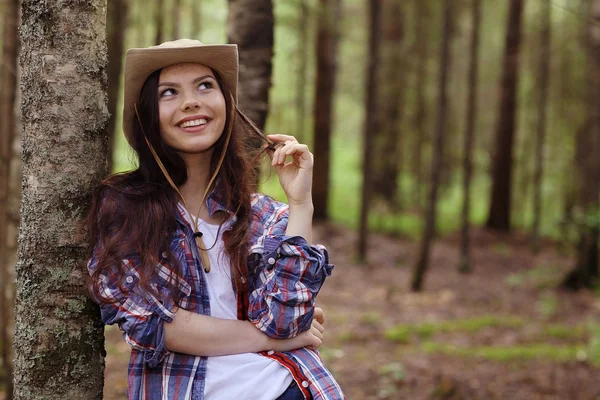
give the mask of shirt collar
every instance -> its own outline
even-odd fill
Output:
[[[223,183],[221,178],[217,177],[212,189],[207,196],[205,202],[208,212],[211,217],[217,212],[221,211],[226,212],[229,216],[229,220],[231,224],[235,223],[237,221],[237,217],[234,211],[227,208],[224,193]],[[177,206],[177,212],[176,217],[177,221],[187,226],[186,218],[181,209]]]

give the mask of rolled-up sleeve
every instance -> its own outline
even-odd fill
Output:
[[[138,290],[139,275],[136,269],[137,261],[134,257],[122,260],[121,265],[104,271],[97,275],[99,281],[97,286],[98,290],[92,294],[99,305],[103,322],[107,325],[117,324],[123,332],[125,341],[132,347],[144,354],[144,359],[150,367],[157,367],[170,352],[165,348],[164,337],[164,322],[171,323],[174,317],[174,302],[167,296],[161,296],[160,300],[152,294]],[[97,258],[94,254],[88,263],[88,270],[92,275],[97,267]]]
[[[274,338],[289,338],[309,329],[313,319],[315,299],[326,277],[332,274],[333,265],[329,264],[328,252],[323,245],[311,245],[301,236],[285,236],[288,221],[289,209],[287,205],[269,199],[270,203],[262,204],[259,213],[262,222],[266,222],[261,233],[253,243],[250,250],[257,263],[257,271],[249,297],[248,317],[253,324],[267,335]]]

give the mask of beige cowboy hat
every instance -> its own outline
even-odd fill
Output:
[[[133,146],[133,127],[136,119],[134,106],[138,101],[142,86],[150,74],[157,70],[180,63],[198,63],[206,66],[218,72],[226,84],[230,88],[235,99],[237,99],[238,65],[238,50],[236,44],[207,45],[197,40],[185,39],[180,39],[145,48],[133,48],[128,50],[126,56],[124,79],[123,128],[124,134],[129,143]]]

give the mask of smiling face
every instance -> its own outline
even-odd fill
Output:
[[[186,63],[167,67],[162,70],[159,77],[158,94],[159,116],[161,137],[164,142],[185,158],[195,154],[205,154],[212,151],[213,146],[222,135],[226,122],[226,103],[218,83],[211,69],[200,64]]]

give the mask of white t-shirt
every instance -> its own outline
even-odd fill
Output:
[[[289,371],[276,361],[255,353],[245,353],[233,355],[208,357],[207,369],[205,383],[205,399],[209,400],[220,399],[241,399],[274,400],[285,391],[293,379]],[[208,250],[211,266],[210,272],[206,274],[202,268],[207,283],[211,312],[211,316],[227,319],[237,319],[237,299],[232,287],[229,256],[225,253],[221,229],[218,240],[212,249]],[[206,247],[210,248],[215,242],[219,226],[209,224],[199,218],[198,227],[203,234],[202,238]],[[187,222],[193,227],[190,215],[183,206],[178,205],[184,212]]]

